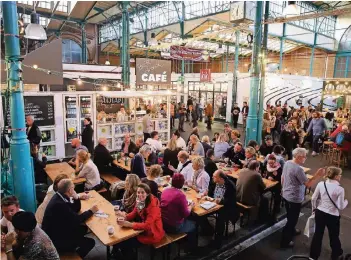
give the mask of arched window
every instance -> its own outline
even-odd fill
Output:
[[[82,50],[80,46],[74,41],[69,39],[63,39],[62,42],[63,43],[62,50],[62,62],[65,63],[81,63],[82,59]]]
[[[340,41],[338,51],[336,54],[335,64],[334,71],[334,77],[339,78],[351,78],[351,25],[345,32],[342,37]]]

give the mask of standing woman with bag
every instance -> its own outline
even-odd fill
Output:
[[[335,167],[328,167],[326,172],[327,180],[318,184],[312,197],[312,209],[315,215],[315,233],[312,242],[310,252],[310,257],[316,260],[320,257],[322,243],[325,227],[329,228],[328,229],[330,244],[332,251],[332,260],[337,260],[343,253],[339,237],[340,227],[340,211],[346,208],[348,201],[344,197],[344,189],[340,185],[340,181],[342,173],[342,169]]]

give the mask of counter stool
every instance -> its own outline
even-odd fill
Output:
[[[332,155],[332,164],[334,164],[338,167],[340,168],[341,167],[339,166],[344,167],[347,165],[347,156],[346,156],[344,151],[343,151],[339,148],[333,148]]]
[[[323,142],[322,151],[322,157],[326,156],[325,157],[325,159],[329,161],[333,160],[330,158],[332,158],[333,146],[334,142],[332,141],[325,141]]]

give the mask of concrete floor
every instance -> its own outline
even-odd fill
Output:
[[[246,228],[241,228],[237,226],[235,235],[229,236],[224,243],[223,249],[218,251],[206,246],[211,238],[207,237],[200,237],[199,244],[201,248],[196,254],[190,255],[185,255],[182,253],[180,259],[209,259],[214,260],[225,259],[272,260],[284,260],[293,255],[308,255],[311,240],[302,234],[295,239],[295,248],[282,250],[279,247],[281,232],[285,220],[283,220],[272,227],[264,226],[258,226]],[[347,231],[351,226],[351,206],[349,206],[342,212],[340,238],[345,253],[351,253],[351,243],[350,237]],[[96,246],[85,259],[94,260],[101,260],[106,259],[106,248],[96,238]],[[325,159],[320,156],[314,158],[309,156],[304,166],[311,168],[312,175],[317,169],[328,165]],[[207,131],[205,123],[199,123],[200,138],[205,134],[212,138],[214,132],[223,132],[223,123],[215,122],[212,126],[212,131]],[[350,190],[351,184],[351,169],[346,169],[343,173],[341,184],[346,189],[346,198],[351,202],[351,194]],[[298,224],[298,228],[303,230],[307,219],[311,214],[310,203],[303,208]],[[326,230],[324,237],[323,244],[323,249],[320,260],[325,260],[330,259],[330,253],[328,233]],[[139,250],[139,260],[144,259],[150,259],[148,248],[143,248]],[[190,123],[186,123],[185,128],[186,132],[181,134],[186,141],[191,131]],[[245,235],[250,234],[250,232],[256,235],[244,240]],[[171,259],[175,259],[175,246],[172,250],[172,254]],[[239,240],[241,244],[233,246],[231,245]],[[156,255],[156,259],[161,259],[162,253]],[[261,232],[254,231],[257,229],[262,230]],[[231,225],[230,232],[234,229]]]

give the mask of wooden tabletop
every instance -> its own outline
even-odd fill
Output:
[[[117,218],[114,211],[113,205],[105,199],[98,193],[94,189],[88,193],[92,196],[90,199],[81,201],[81,212],[85,211],[89,209],[94,205],[97,205],[99,209],[109,216],[106,218],[96,217],[95,215],[86,221],[86,224],[91,230],[100,240],[104,245],[108,246],[112,246],[121,242],[129,239],[136,236],[143,231],[136,231],[131,228],[126,228],[122,227],[117,224]],[[115,230],[113,235],[111,238],[108,234],[107,229],[108,226],[113,226]]]
[[[45,170],[52,181],[54,181],[58,175],[63,174],[67,174],[73,181],[73,183],[78,184],[84,183],[87,180],[84,178],[76,178],[75,171],[67,162],[60,162],[62,163],[47,164]]]
[[[123,159],[122,157],[118,163],[118,160],[116,165],[121,168],[129,172],[131,172],[131,158],[128,157],[128,162],[126,167],[125,162],[125,157],[123,157]]]
[[[305,173],[308,173],[311,169],[310,168],[302,167],[301,165],[301,167]]]
[[[267,190],[273,187],[278,184],[278,181],[274,181],[264,178],[262,178],[263,181],[266,187],[265,189]],[[225,172],[227,175],[232,177],[236,179],[238,179],[240,175],[240,171],[241,171],[240,169],[236,171],[233,170],[228,172]]]

